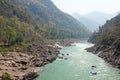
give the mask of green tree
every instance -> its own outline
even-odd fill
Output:
[[[11,45],[15,43],[16,37],[16,31],[13,27],[7,26],[4,30],[5,39],[4,42],[5,42],[9,45]]]
[[[0,28],[4,27],[5,25],[4,17],[2,16],[0,16]]]

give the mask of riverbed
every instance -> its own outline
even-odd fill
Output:
[[[95,55],[91,53],[86,51],[85,48],[87,48],[93,46],[93,44],[89,43],[88,43],[85,41],[82,41],[75,43],[71,46],[69,47],[65,47],[60,50],[61,54],[63,54],[64,58],[63,59],[59,59],[59,57],[57,60],[50,64],[46,65],[44,70],[40,73],[40,76],[35,80],[120,80],[120,70],[117,69],[112,67],[112,66],[107,63],[102,59]],[[95,75],[91,74],[91,72],[96,72],[97,74]],[[96,68],[91,68],[91,66],[96,66]]]

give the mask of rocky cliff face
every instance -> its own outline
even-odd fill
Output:
[[[105,59],[105,61],[109,62],[109,63],[118,68],[120,68],[120,34],[119,36],[120,32],[120,13],[119,15],[106,22],[106,24],[105,24],[101,27],[100,27],[99,31],[94,33],[91,37],[89,41],[90,42],[92,42],[96,44],[92,47],[86,50],[94,52],[96,54],[101,57]]]

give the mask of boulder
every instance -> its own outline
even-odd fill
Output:
[[[22,65],[21,70],[27,70],[28,68],[29,67],[23,66]]]
[[[39,76],[38,73],[34,72],[29,72],[28,74],[24,75],[23,74],[23,79],[21,80],[32,80]]]
[[[33,64],[35,67],[39,67],[43,66],[43,62],[39,61],[34,61]]]
[[[16,63],[12,63],[12,67],[18,67]]]
[[[27,65],[28,61],[24,60],[22,60],[19,62],[23,65]]]

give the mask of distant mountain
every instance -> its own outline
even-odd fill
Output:
[[[72,16],[78,20],[83,24],[91,31],[93,32],[93,31],[97,30],[99,26],[104,25],[102,24],[106,23],[106,20],[108,20],[112,18],[118,14],[109,14],[95,11],[95,12],[90,13],[83,15],[78,14],[80,13],[73,13]]]
[[[117,15],[116,13],[112,14],[109,14],[101,12],[95,11],[96,12],[92,12],[84,15],[83,16],[88,18],[89,19],[94,21],[100,24],[101,25],[105,24],[106,20],[109,20]]]
[[[95,52],[99,56],[103,58],[108,62],[116,67],[120,68],[120,14],[118,15],[110,20],[109,20],[101,27],[99,27],[99,31],[98,32],[94,32],[94,34],[90,37],[89,42],[91,42],[95,44],[95,45],[90,49],[94,51],[91,52]]]
[[[88,17],[83,17],[85,16],[78,14],[80,13],[73,13],[72,16],[82,23],[84,25],[91,31],[94,32],[96,29],[97,31],[97,29],[100,24],[92,20],[87,18]]]

